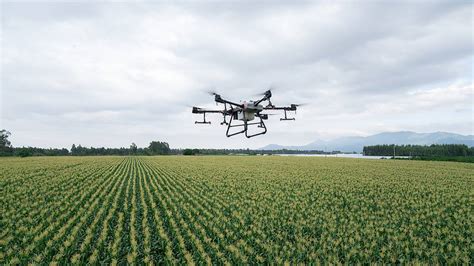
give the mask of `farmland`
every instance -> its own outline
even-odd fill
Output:
[[[164,156],[160,157],[60,157],[0,158],[0,211],[1,215],[0,263],[74,264],[173,263],[178,264],[243,263],[288,262],[292,263],[321,261],[355,263],[360,262],[384,262],[464,263],[469,264],[474,261],[474,212],[474,165],[465,163],[325,158],[235,156],[207,157]]]

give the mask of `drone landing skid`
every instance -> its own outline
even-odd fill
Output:
[[[287,115],[287,110],[284,110],[284,118],[280,118],[280,121],[291,121],[289,120],[293,121],[296,119],[294,118],[288,118]]]
[[[243,133],[244,133],[247,138],[255,137],[256,136],[265,134],[267,131],[267,129],[264,122],[262,118],[260,116],[260,122],[256,122],[248,123],[245,119],[242,124],[233,124],[233,116],[231,116],[230,120],[227,127],[226,136],[229,137]],[[255,134],[248,134],[248,129],[250,125],[259,125],[256,127],[263,128],[263,131],[259,132]],[[229,133],[231,127],[243,127],[243,129],[239,131],[231,133]]]
[[[211,123],[210,121],[206,121],[206,115],[207,114],[203,113],[203,121],[195,121],[195,124],[211,124]]]

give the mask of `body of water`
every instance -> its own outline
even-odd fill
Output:
[[[349,158],[368,159],[391,159],[392,156],[365,156],[362,154],[275,154],[273,155],[282,156],[304,156],[323,157],[330,157]],[[398,158],[409,158],[409,156],[395,156]]]

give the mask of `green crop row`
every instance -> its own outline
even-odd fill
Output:
[[[474,165],[458,163],[384,160],[379,161],[337,158],[265,157],[168,157],[74,157],[6,158],[0,159],[0,264],[164,264],[249,264],[274,262],[278,264],[323,262],[338,263],[386,263],[471,264],[474,260],[474,210]]]

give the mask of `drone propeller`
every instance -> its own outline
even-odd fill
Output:
[[[275,89],[274,87],[270,87],[270,88],[265,91],[266,92],[258,93],[253,95],[254,97],[261,96],[265,96],[269,94],[271,95],[272,92],[276,90]]]
[[[215,89],[211,89],[206,91],[209,95],[215,96],[218,95],[218,94]]]
[[[301,103],[297,104],[290,104],[293,106],[298,107],[302,106],[306,106],[309,104],[307,103]]]

